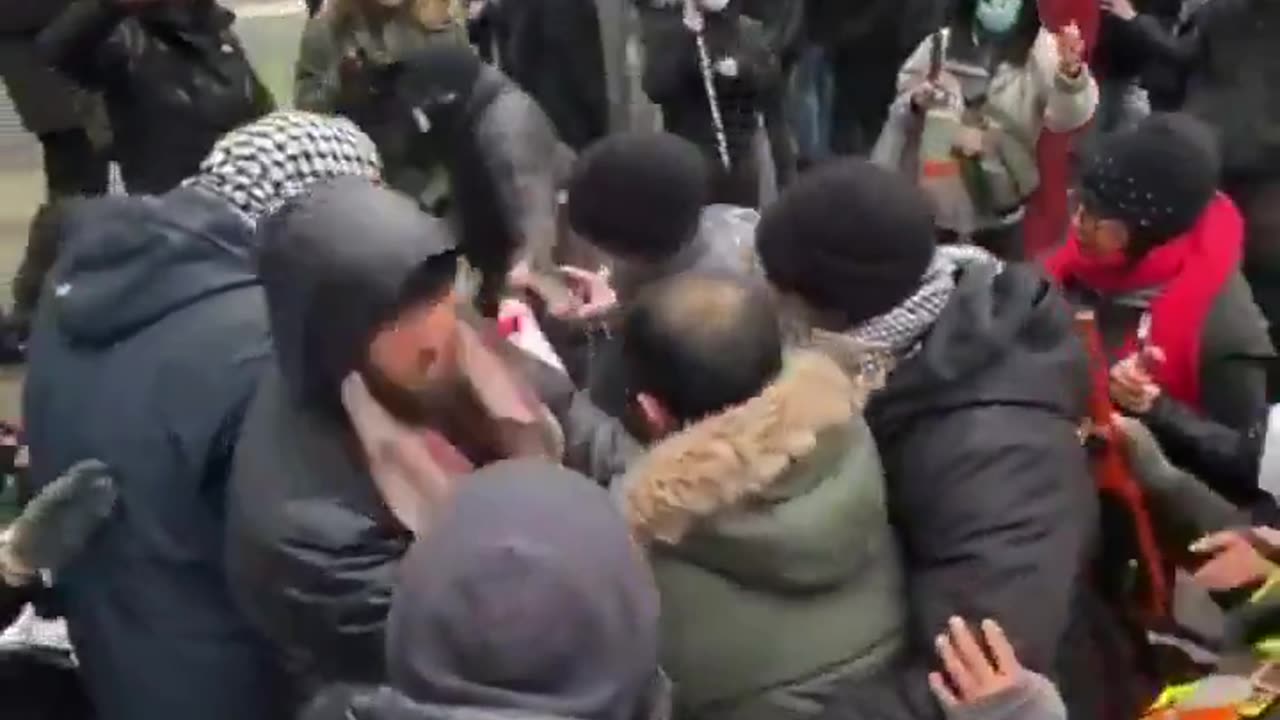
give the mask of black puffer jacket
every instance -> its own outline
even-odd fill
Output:
[[[917,353],[901,363],[868,407],[867,418],[880,450],[888,481],[890,513],[904,547],[910,608],[908,663],[853,686],[827,710],[832,719],[921,720],[943,716],[926,683],[936,661],[935,640],[951,616],[999,621],[1027,667],[1052,676],[1071,640],[1066,638],[1097,518],[1096,495],[1084,451],[1076,435],[1087,387],[1085,355],[1073,332],[1069,308],[1047,280],[1030,268],[1014,266],[997,275],[993,266],[978,266],[963,270],[951,299]],[[1068,695],[1074,718],[1102,717],[1092,711],[1074,715],[1077,705]]]
[[[45,60],[85,87],[102,92],[115,137],[115,150],[126,185],[132,193],[159,194],[193,174],[217,138],[230,130],[273,111],[275,103],[250,66],[232,26],[235,16],[210,0],[192,0],[187,3],[163,3],[127,14],[112,0],[77,0],[39,35],[38,44]]]
[[[225,494],[238,427],[271,350],[265,308],[252,263],[252,227],[222,201],[192,189],[180,189],[160,198],[97,198],[77,207],[67,222],[64,253],[53,270],[33,329],[23,406],[34,486],[44,487],[81,459],[96,458],[108,464],[121,492],[116,510],[81,554],[58,576],[57,597],[65,612],[85,683],[102,720],[226,719],[275,720],[284,707],[277,696],[281,678],[269,646],[236,611],[224,567]]]
[[[382,682],[385,676],[383,630],[400,559],[412,538],[386,508],[368,472],[341,405],[338,389],[343,378],[356,368],[375,328],[390,315],[405,280],[426,259],[452,250],[451,239],[440,223],[419,212],[411,202],[353,178],[327,184],[267,222],[263,229],[261,276],[267,297],[277,360],[268,368],[247,414],[234,465],[228,512],[229,568],[239,602],[251,620],[279,647],[303,694],[331,681]]]

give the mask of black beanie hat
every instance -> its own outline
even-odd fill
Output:
[[[710,198],[710,174],[701,151],[690,142],[672,134],[632,132],[608,136],[589,147],[574,164],[568,184],[569,223],[576,233],[606,252],[623,257],[661,260],[674,254],[693,238],[697,230],[701,213]]]
[[[818,310],[839,313],[850,327],[890,311],[916,292],[937,248],[930,201],[906,178],[859,159],[846,159],[828,165],[799,178],[764,214],[757,231],[757,253],[770,282],[780,291],[793,293]]]
[[[1086,209],[1100,217],[1122,221],[1137,236],[1150,244],[1159,244],[1177,237],[1192,227],[1212,200],[1217,190],[1220,162],[1212,131],[1201,122],[1186,114],[1155,114],[1135,128],[1105,136],[1088,162],[1082,177],[1083,199]]]

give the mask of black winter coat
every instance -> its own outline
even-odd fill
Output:
[[[114,135],[116,158],[130,193],[160,194],[193,174],[216,140],[226,132],[272,111],[275,103],[250,66],[232,26],[235,16],[210,0],[194,0],[182,5],[162,4],[127,15],[110,0],[78,0],[40,34],[37,43],[46,61],[86,88],[102,92]]]
[[[224,566],[225,491],[239,423],[270,353],[266,312],[251,258],[252,229],[227,205],[196,190],[181,189],[161,197],[94,199],[77,208],[68,221],[62,256],[52,271],[32,335],[23,406],[35,487],[45,486],[78,461],[94,457],[108,464],[121,494],[115,512],[77,559],[58,577],[56,595],[65,611],[85,682],[101,720],[278,720],[284,707],[277,697],[281,679],[268,645],[235,610]]]
[[[392,316],[407,277],[429,258],[453,249],[443,226],[408,203],[389,203],[387,193],[367,200],[367,183],[355,180],[327,185],[262,227],[261,279],[268,299],[276,358],[266,370],[248,411],[234,462],[228,512],[228,565],[239,603],[252,622],[275,643],[292,675],[296,702],[333,682],[378,683],[385,681],[384,629],[399,562],[413,537],[384,506],[339,400],[340,382],[363,362],[363,354],[376,328]],[[377,232],[369,232],[370,217],[380,224]]]
[[[1140,16],[1136,22],[1161,56],[1176,63],[1185,75],[1186,83],[1185,109],[1210,124],[1218,133],[1222,148],[1224,172],[1228,179],[1255,176],[1280,177],[1280,48],[1274,41],[1280,31],[1280,6],[1265,0],[1214,0],[1203,5],[1190,20],[1189,30],[1177,36],[1169,34],[1154,16]]]
[[[887,478],[891,518],[903,543],[910,608],[909,651],[903,665],[850,687],[824,713],[829,719],[921,720],[943,717],[926,681],[936,662],[935,639],[952,616],[999,621],[1027,667],[1058,678],[1074,639],[1067,634],[1082,596],[1081,580],[1097,521],[1097,499],[1086,456],[1076,434],[1087,392],[1086,360],[1073,331],[1069,307],[1045,279],[1029,267],[1015,266],[1000,273],[985,267],[964,270],[951,300],[916,353],[894,369],[885,388],[873,397],[866,414],[881,454]],[[1077,679],[1096,688],[1107,681],[1090,666]],[[1101,717],[1094,712],[1075,713],[1081,704],[1069,685],[1067,700],[1074,717]]]
[[[509,0],[499,4],[493,16],[501,68],[537,102],[556,128],[561,140],[577,152],[609,132],[609,100],[606,88],[604,52],[602,46],[600,22],[595,0]]]
[[[780,183],[786,184],[795,166],[784,117],[785,84],[780,65],[764,28],[755,20],[742,16],[731,7],[724,12],[705,15],[704,37],[709,59],[713,64],[729,58],[736,62],[738,72],[732,77],[714,71],[714,81],[727,148],[734,166],[753,163],[754,143],[763,120]],[[697,144],[718,170],[722,165],[694,33],[685,26],[679,9],[642,5],[640,9],[646,57],[643,79],[644,93],[661,108],[664,128]]]

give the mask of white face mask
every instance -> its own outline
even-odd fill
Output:
[[[730,0],[699,0],[699,5],[701,6],[702,10],[708,13],[718,13],[724,10],[728,5]]]

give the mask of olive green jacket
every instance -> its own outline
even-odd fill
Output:
[[[322,12],[306,24],[295,69],[294,104],[297,109],[326,114],[347,114],[380,143],[388,183],[427,202],[445,193],[444,173],[438,168],[415,168],[384,140],[378,128],[366,126],[367,105],[374,101],[377,72],[412,52],[436,43],[467,43],[465,28],[461,23],[446,24],[434,29],[404,22],[389,22],[377,26],[361,22],[341,23]],[[355,58],[357,71],[344,73],[342,69],[344,58]]]
[[[905,617],[903,575],[899,549],[887,516],[885,482],[875,444],[860,412],[868,389],[853,382],[829,359],[804,352],[790,359],[781,377],[755,399],[692,426],[656,445],[632,468],[621,486],[627,516],[638,538],[648,544],[663,602],[662,662],[675,685],[675,717],[685,720],[792,720],[816,715],[841,682],[880,670],[895,657],[902,642]]]

